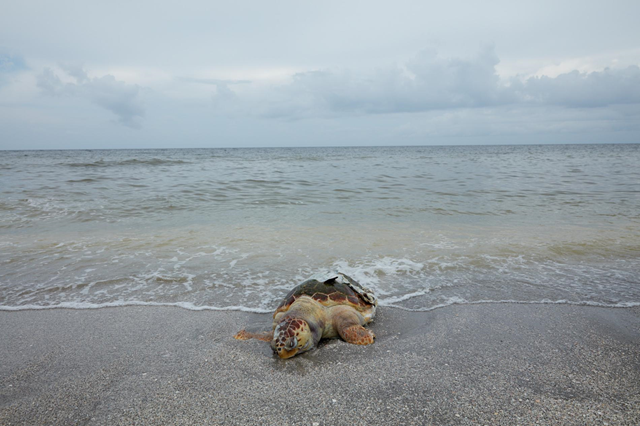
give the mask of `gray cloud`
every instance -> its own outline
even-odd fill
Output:
[[[189,83],[201,84],[214,86],[216,91],[211,94],[214,109],[227,115],[239,113],[238,109],[239,105],[237,101],[238,97],[234,90],[229,86],[236,85],[253,83],[249,80],[210,79],[201,78],[179,77],[176,80]]]
[[[213,104],[215,108],[219,110],[221,109],[227,112],[237,108],[237,95],[229,86],[229,84],[222,83],[218,83],[216,86],[216,93],[212,95]]]
[[[412,60],[403,65],[380,68],[369,74],[358,74],[348,70],[335,72],[328,70],[294,74],[292,83],[279,89],[281,99],[275,102],[271,115],[285,115],[291,113],[303,114],[322,113],[394,113],[428,111],[427,110],[496,105],[505,102],[507,93],[501,88],[495,65],[499,62],[492,48],[484,49],[476,58],[467,60],[439,58],[433,51],[422,51]],[[285,98],[294,98],[292,109],[282,105],[289,100]]]
[[[569,107],[601,107],[619,104],[633,104],[640,103],[640,69],[637,65],[621,69],[606,69],[600,72],[582,73],[574,71],[551,78],[546,76],[538,77],[532,77],[522,82],[516,80],[512,86],[513,93],[519,95],[520,101],[531,101],[543,104],[558,105]]]
[[[60,66],[67,74],[75,79],[76,83],[65,83],[49,68],[45,68],[42,73],[37,76],[37,85],[44,93],[54,96],[68,96],[86,99],[93,103],[114,113],[117,117],[117,122],[130,128],[139,128],[145,112],[141,103],[139,86],[128,84],[117,80],[111,74],[100,77],[90,78],[81,66],[67,64]]]
[[[214,79],[193,78],[189,77],[178,77],[177,80],[186,82],[203,84],[214,85],[221,85],[244,84],[252,83],[250,80],[236,80]]]
[[[606,69],[600,72],[582,73],[575,71],[554,77],[540,77],[501,79],[496,70],[499,59],[492,48],[487,48],[471,59],[441,58],[433,51],[423,51],[404,64],[381,68],[369,73],[359,73],[348,70],[321,70],[295,74],[290,83],[275,88],[266,94],[262,104],[245,106],[262,116],[295,119],[313,117],[327,117],[345,114],[384,114],[422,112],[442,110],[495,107],[506,105],[541,105],[577,108],[640,103],[640,67],[632,66],[622,69]]]
[[[90,79],[81,64],[66,64],[60,64],[60,67],[70,76],[75,78],[78,83],[84,83]]]

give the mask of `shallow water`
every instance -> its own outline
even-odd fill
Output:
[[[193,309],[238,309],[262,312],[272,310],[291,287],[308,276],[328,268],[338,268],[376,291],[382,304],[420,311],[455,303],[480,303],[488,301],[516,301],[526,303],[567,303],[625,306],[640,304],[640,145],[566,145],[540,146],[221,149],[73,151],[0,151],[0,309],[81,308],[133,304],[174,304]]]

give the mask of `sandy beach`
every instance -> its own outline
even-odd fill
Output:
[[[374,346],[355,347],[338,340],[327,341],[317,350],[287,361],[276,360],[266,343],[236,341],[231,336],[246,325],[256,329],[268,326],[271,316],[238,312],[194,311],[165,307],[127,307],[90,310],[56,310],[0,312],[0,424],[268,424],[272,425],[395,424],[640,424],[640,308],[604,308],[562,305],[483,304],[449,307],[420,314],[382,307],[372,328],[378,336]]]

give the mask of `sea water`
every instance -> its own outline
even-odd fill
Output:
[[[411,310],[428,310],[452,304],[496,302],[563,303],[608,306],[640,305],[640,145],[603,145],[217,149],[55,151],[0,151],[0,309],[85,308],[126,305],[173,305],[193,309],[221,309],[269,312],[292,287],[314,273],[330,269],[342,271],[376,292],[382,305]]]

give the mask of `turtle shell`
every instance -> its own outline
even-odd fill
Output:
[[[290,291],[278,307],[275,313],[287,311],[296,300],[302,296],[308,296],[325,306],[345,305],[349,305],[362,312],[369,309],[373,306],[377,306],[377,300],[373,292],[346,275],[338,272],[319,274],[312,277],[303,282]]]

